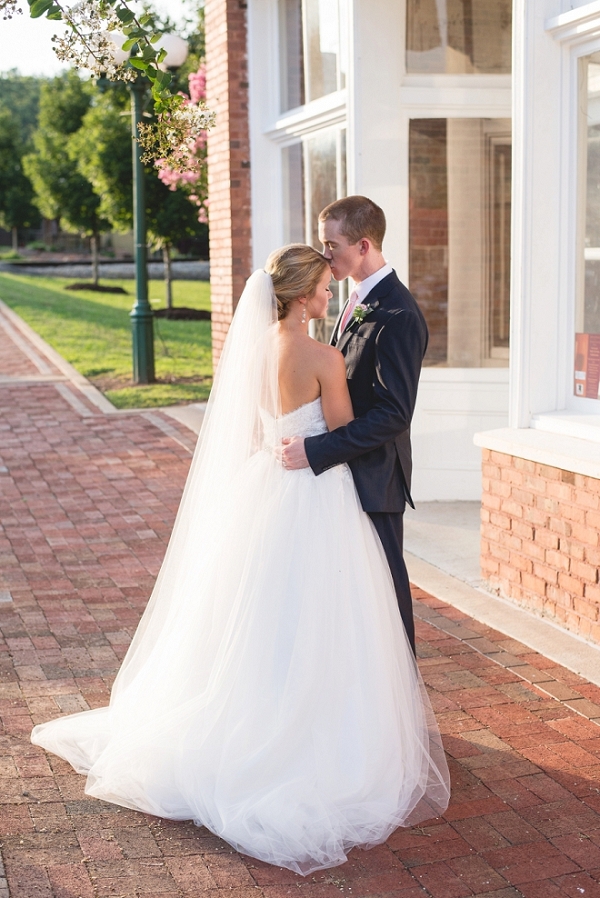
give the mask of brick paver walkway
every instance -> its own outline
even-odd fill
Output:
[[[285,898],[427,898],[542,898],[600,896],[600,727],[600,689],[421,591],[416,591],[420,666],[438,716],[451,768],[453,791],[448,813],[417,828],[397,831],[385,845],[368,852],[354,850],[347,865],[305,878],[242,857],[217,838],[191,824],[167,822],[85,797],[84,780],[62,761],[29,744],[31,725],[59,714],[102,705],[160,566],[190,460],[190,434],[158,413],[104,416],[53,370],[45,371],[0,329],[0,619],[1,633],[0,836],[6,879],[0,878],[0,898],[184,898]]]

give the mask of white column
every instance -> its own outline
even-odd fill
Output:
[[[397,0],[353,0],[353,51],[354,65],[349,66],[352,74],[349,95],[349,155],[353,160],[350,172],[349,192],[367,195],[382,207],[386,213],[388,225],[384,248],[385,257],[395,266],[401,279],[408,280],[408,224],[406,211],[408,207],[408,152],[405,122],[400,113],[400,91],[404,53],[405,5]]]
[[[448,248],[448,367],[479,367],[482,361],[484,328],[482,319],[485,303],[481,300],[488,294],[485,282],[486,266],[485,226],[484,217],[486,211],[485,180],[482,126],[480,119],[447,119]]]

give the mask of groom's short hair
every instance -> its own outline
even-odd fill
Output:
[[[319,221],[325,221],[331,219],[340,222],[340,233],[347,238],[349,243],[353,245],[363,238],[369,239],[377,250],[381,251],[386,229],[386,221],[384,211],[369,198],[358,195],[354,195],[337,200],[325,207],[319,215]]]

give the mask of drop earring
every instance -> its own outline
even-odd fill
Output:
[[[304,325],[306,322],[306,307],[303,308],[302,318],[301,320]]]

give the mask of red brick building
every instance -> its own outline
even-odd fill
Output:
[[[208,143],[209,166],[211,287],[213,352],[218,359],[236,302],[252,269],[251,252],[251,219],[250,151],[248,111],[247,21],[247,4],[238,0],[207,0],[205,10],[207,69],[207,103],[216,113],[216,126],[209,132]]]

